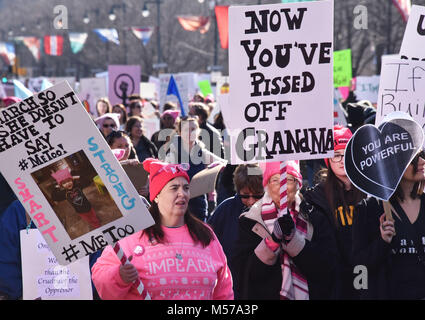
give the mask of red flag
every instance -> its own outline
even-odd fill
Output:
[[[407,22],[410,13],[411,7],[411,1],[409,0],[393,0],[394,5],[397,7],[404,21]]]
[[[221,46],[224,50],[228,48],[228,10],[229,6],[215,6],[215,12],[217,23],[219,34]]]
[[[56,56],[61,56],[63,52],[63,37],[61,36],[45,36],[44,39],[44,43],[45,53],[49,55]]]
[[[209,17],[201,16],[177,16],[177,18],[182,27],[187,31],[198,31],[198,29],[201,34],[205,33],[209,30],[210,24],[210,19]]]

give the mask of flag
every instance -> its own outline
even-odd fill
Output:
[[[0,55],[4,60],[7,65],[14,65],[16,56],[15,53],[15,48],[13,44],[12,43],[0,42]]]
[[[228,10],[229,6],[215,6],[215,12],[217,23],[217,24],[219,35],[221,46],[224,50],[228,48],[228,33],[229,35],[228,26]]]
[[[43,78],[42,81],[40,89],[40,91],[42,91],[46,89],[48,89],[48,88],[53,86],[53,84],[45,78]]]
[[[22,42],[30,51],[37,62],[40,60],[41,54],[41,40],[40,38],[32,37],[16,37],[15,36],[14,41],[18,42]]]
[[[47,55],[56,56],[61,56],[63,52],[63,37],[61,36],[49,36],[49,35],[44,37],[44,48],[45,52]]]
[[[177,85],[175,81],[173,76],[171,75],[167,90],[167,95],[175,95],[177,98],[179,102],[181,110],[181,116],[184,117],[185,115],[184,107],[178,90]]]
[[[109,29],[94,29],[94,32],[98,35],[102,42],[107,42],[109,41],[114,43],[118,45],[120,45],[120,43],[117,30],[113,28]]]
[[[78,53],[79,52],[83,49],[85,42],[88,36],[88,34],[86,33],[79,33],[71,32],[73,33],[69,33],[69,37],[71,49],[74,54]]]
[[[202,34],[206,33],[209,29],[210,25],[210,19],[209,17],[201,16],[177,16],[177,18],[182,27],[187,31],[198,31]]]
[[[14,89],[14,95],[19,98],[21,99],[25,99],[33,95],[33,92],[26,88],[23,83],[18,80],[14,79],[13,81]]]
[[[394,5],[396,6],[402,16],[403,19],[406,23],[410,14],[411,6],[411,1],[409,0],[393,0]]]
[[[153,27],[131,27],[131,29],[133,33],[138,39],[142,41],[143,45],[146,45],[150,39],[151,36],[153,32]]]

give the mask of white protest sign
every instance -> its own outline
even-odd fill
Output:
[[[153,220],[132,184],[96,126],[69,85],[63,82],[0,111],[0,170],[48,244],[59,263],[65,265],[84,257],[128,235],[153,224]]]
[[[379,75],[376,75],[372,76],[357,76],[356,79],[356,88],[355,93],[358,101],[359,100],[367,100],[371,102],[372,103],[377,103],[379,86],[380,77]]]
[[[275,4],[255,6],[235,6],[229,8],[229,51],[230,105],[232,109],[231,123],[230,128],[241,130],[236,145],[239,160],[235,163],[294,160],[324,158],[333,156],[333,68],[332,64],[333,18],[333,1],[317,1],[305,3]],[[241,147],[249,136],[255,139],[254,144],[249,144],[248,149]]]
[[[156,91],[156,87],[155,83],[145,82],[141,82],[140,85],[140,95],[142,98],[149,99],[156,99],[157,94]]]
[[[96,104],[99,99],[103,98],[108,96],[107,91],[106,77],[101,77],[99,78],[84,78],[80,79],[80,91],[78,94],[79,99],[83,101],[84,99],[88,102],[90,107],[90,111],[93,115],[97,116]]]
[[[391,59],[385,58],[382,62],[381,74],[378,97],[378,100],[375,125],[379,125],[384,117],[388,114],[395,111],[401,111],[408,114],[423,128],[425,128],[425,93],[423,89],[425,84],[425,62],[402,59]]]
[[[60,266],[50,249],[37,229],[20,230],[22,272],[23,294],[23,300],[32,300],[41,298],[43,300],[92,300],[93,296],[89,263],[89,256],[85,257],[67,266]]]
[[[188,73],[183,73],[173,74],[174,79],[176,83],[186,114],[188,114],[188,105],[191,100],[198,90],[197,81],[197,77],[196,73],[186,72]],[[160,80],[160,109],[162,112],[163,105],[168,101],[172,101],[178,105],[178,100],[175,95],[167,95],[167,91],[170,79],[172,74],[160,74],[159,78]]]
[[[425,6],[412,5],[409,17],[400,50],[400,54],[403,59],[421,60],[425,61]]]
[[[75,87],[76,81],[75,77],[48,77],[47,80],[53,85],[55,85],[65,81],[67,81],[69,85],[70,85],[73,90],[75,90]]]

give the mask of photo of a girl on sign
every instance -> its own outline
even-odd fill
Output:
[[[90,225],[93,230],[101,226],[99,219],[96,214],[91,204],[83,192],[78,176],[72,176],[68,168],[56,171],[50,175],[56,180],[56,181],[60,189],[55,189],[52,195],[52,199],[55,201],[62,201],[66,199],[72,206],[82,219]]]

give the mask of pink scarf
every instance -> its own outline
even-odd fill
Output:
[[[307,280],[293,262],[292,258],[284,251],[281,257],[282,279],[282,285],[280,295],[281,300],[309,300],[308,285]],[[263,199],[261,214],[262,214],[262,218],[270,233],[272,233],[275,220],[283,214],[279,213],[270,196],[266,193]],[[296,233],[297,233],[305,238],[307,234],[307,222],[298,214],[299,206],[294,203],[294,204],[290,210],[290,213],[294,221],[296,228]]]

